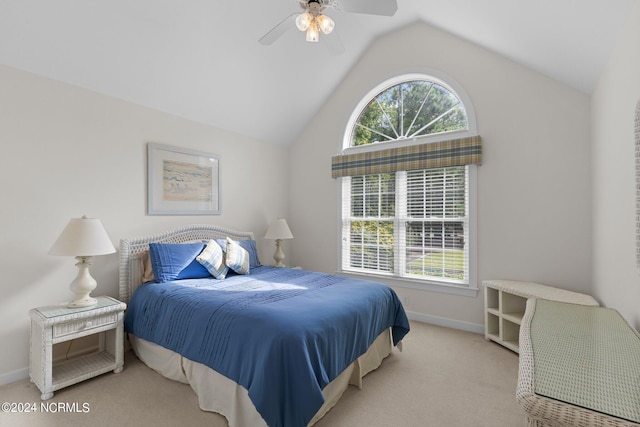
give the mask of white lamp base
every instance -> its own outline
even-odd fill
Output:
[[[71,282],[70,287],[71,291],[76,295],[73,301],[69,302],[67,306],[72,308],[79,307],[89,307],[97,304],[97,300],[89,295],[96,288],[97,283],[93,277],[89,274],[89,268],[92,264],[92,257],[88,256],[78,256],[76,265],[79,269],[78,274],[75,279]]]
[[[275,244],[276,242],[276,252],[275,252],[273,257],[276,262],[275,267],[285,267],[285,265],[282,261],[286,258],[281,248],[282,239],[276,239]]]
[[[67,307],[71,308],[86,307],[97,305],[97,299],[96,299],[89,296],[81,299],[77,299],[68,303]]]

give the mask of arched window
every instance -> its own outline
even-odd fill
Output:
[[[399,82],[384,90],[376,96],[363,108],[356,121],[351,136],[350,146],[358,146],[380,142],[401,140],[459,130],[468,130],[467,115],[464,106],[460,100],[453,92],[437,82],[420,79]]]
[[[432,76],[411,74],[394,78],[378,86],[366,95],[354,110],[346,130],[341,153],[332,159],[332,176],[342,180],[340,269],[344,272],[374,274],[432,284],[443,284],[476,289],[474,273],[475,220],[474,193],[475,165],[481,161],[481,144],[475,128],[475,117],[469,100],[462,90]]]

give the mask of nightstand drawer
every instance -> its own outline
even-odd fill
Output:
[[[79,332],[93,329],[110,324],[116,324],[118,317],[117,313],[108,313],[106,314],[86,319],[82,319],[65,323],[54,325],[52,334],[54,339]]]

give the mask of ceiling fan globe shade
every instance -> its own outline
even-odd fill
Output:
[[[326,35],[330,34],[333,30],[335,26],[335,22],[329,17],[321,14],[316,19],[318,26],[322,32]]]
[[[306,34],[306,41],[311,42],[317,42],[319,39],[319,31],[317,23],[316,24],[315,20],[310,23],[310,24]]]
[[[296,24],[297,28],[301,31],[306,31],[309,27],[312,21],[313,21],[313,17],[309,12],[305,12],[300,14],[296,17]]]

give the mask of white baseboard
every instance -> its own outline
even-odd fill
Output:
[[[0,374],[0,386],[27,379],[29,378],[29,368],[27,367],[15,371],[3,374]],[[62,354],[54,358],[54,364],[64,361],[66,357],[71,358],[98,351],[98,346],[91,346],[89,347],[83,347],[75,351],[68,352],[68,355]]]
[[[442,317],[407,311],[406,314],[409,319],[425,323],[471,332],[480,334],[484,334],[484,325],[461,321]]]
[[[29,378],[29,367],[25,368],[3,374],[0,375],[0,386],[6,385],[15,382],[24,380]]]

